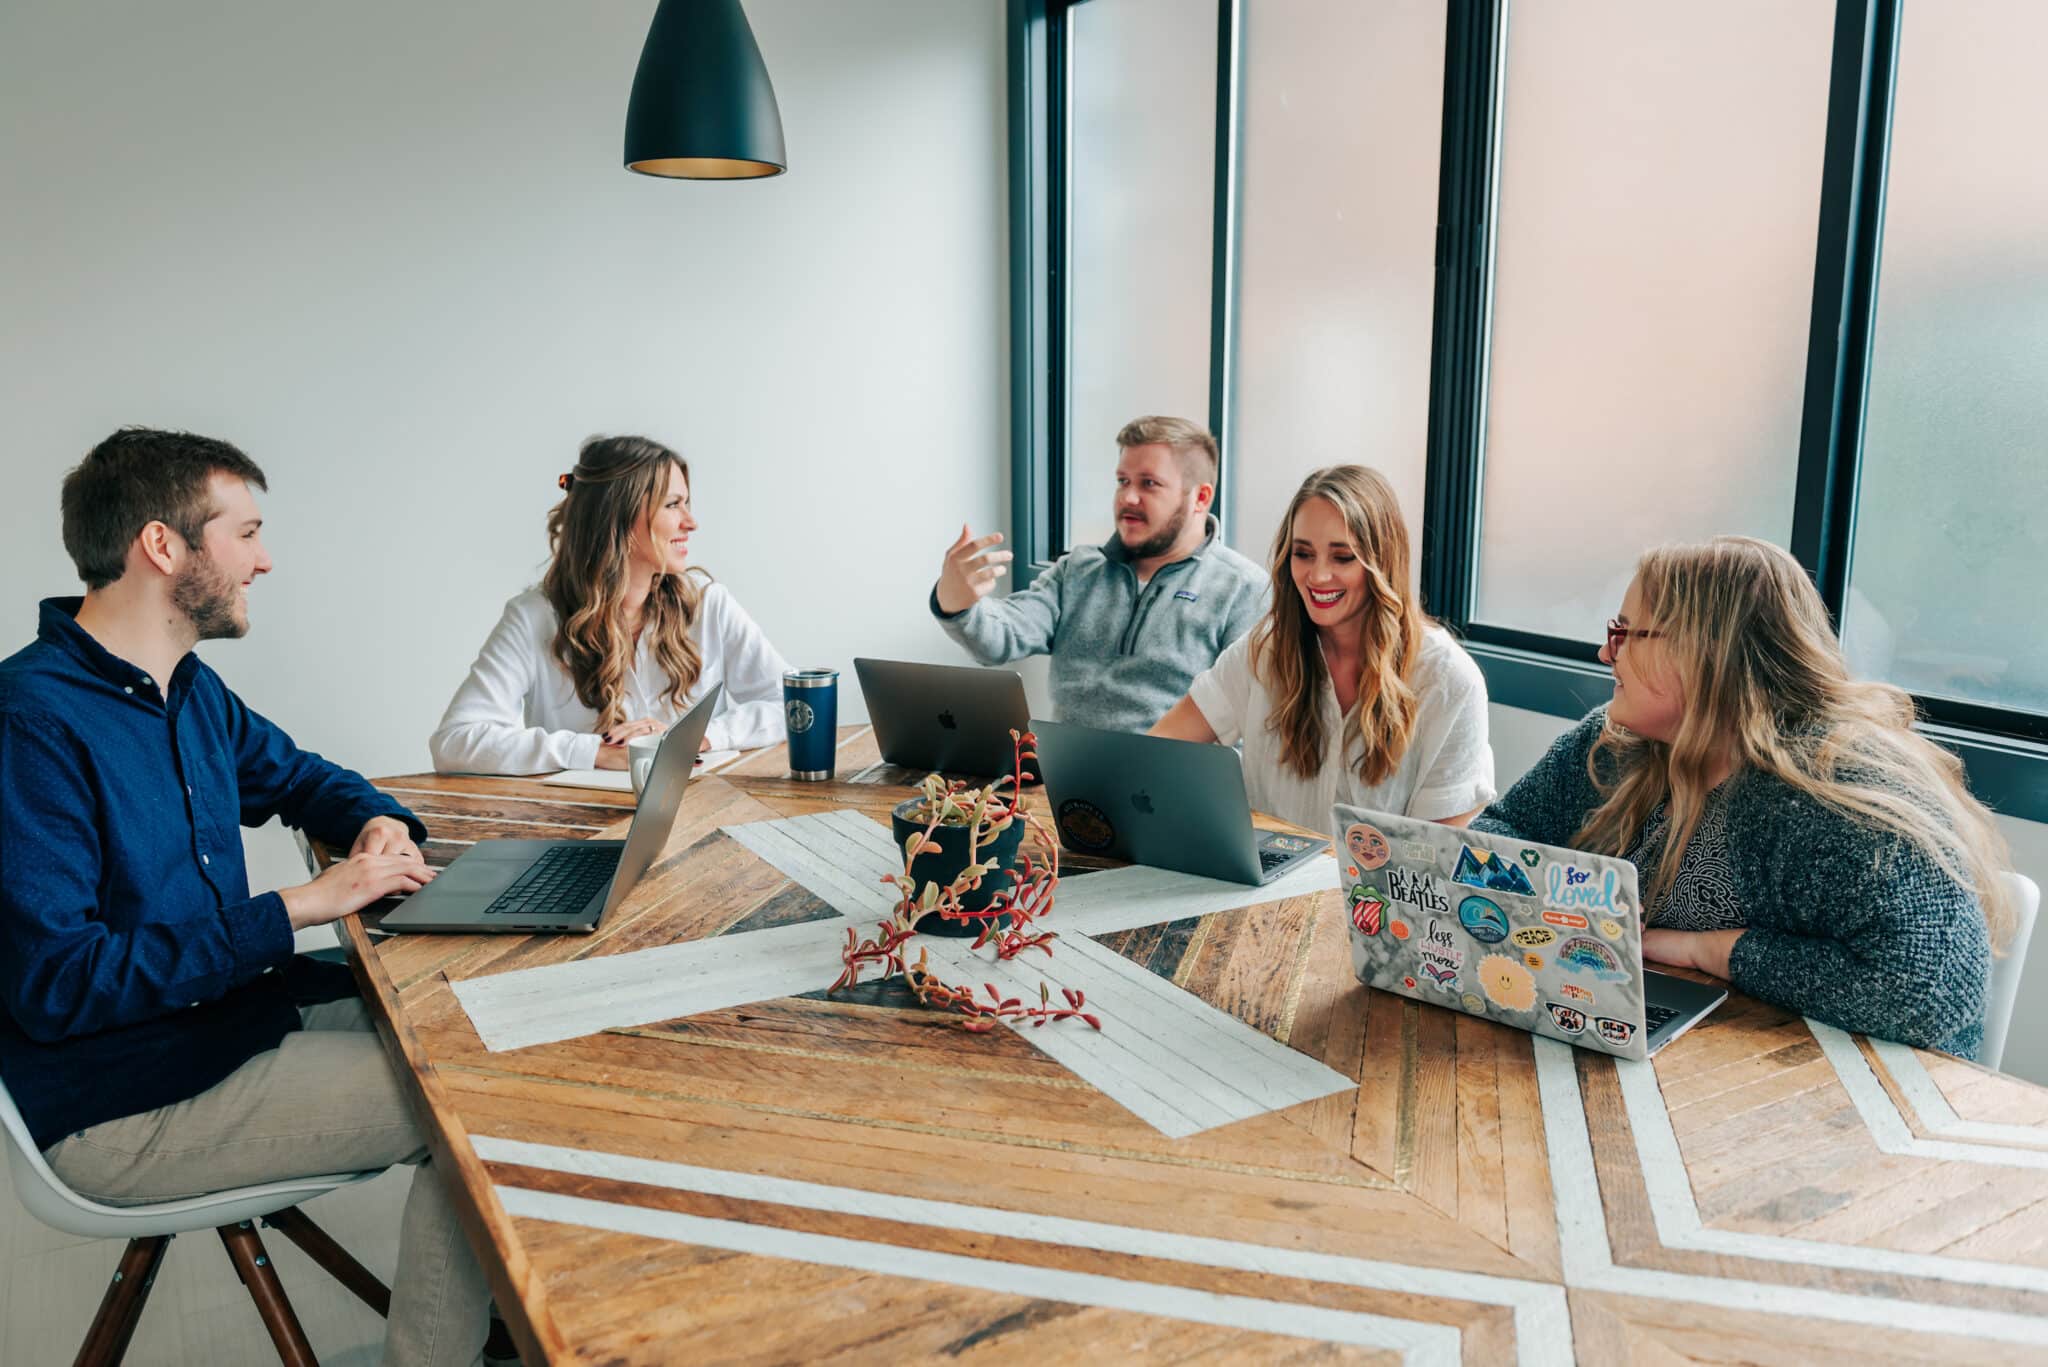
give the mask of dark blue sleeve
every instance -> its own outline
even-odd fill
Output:
[[[377,816],[389,816],[406,823],[415,842],[427,839],[427,829],[412,812],[353,772],[297,747],[284,732],[245,704],[223,685],[227,728],[236,759],[243,826],[261,826],[273,816],[332,845],[349,846],[366,822]]]
[[[0,900],[0,1003],[29,1038],[45,1043],[147,1020],[218,997],[292,957],[292,935],[282,901],[274,892],[221,907],[217,916],[134,922],[100,908],[101,854],[99,811],[82,746],[54,720],[7,713],[0,719]]]

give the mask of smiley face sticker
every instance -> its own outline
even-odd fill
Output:
[[[1490,954],[1481,961],[1478,968],[1478,978],[1484,995],[1496,1005],[1512,1011],[1527,1011],[1535,1005],[1536,993],[1533,977],[1523,964],[1505,954]]]
[[[1625,929],[1620,922],[1609,917],[1598,922],[1598,931],[1610,941],[1617,941],[1622,938]]]
[[[1381,869],[1392,855],[1386,837],[1374,827],[1364,823],[1355,823],[1346,829],[1344,839],[1346,848],[1360,869],[1369,871]]]

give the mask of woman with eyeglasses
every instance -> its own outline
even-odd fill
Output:
[[[1848,1030],[1972,1057],[1981,1043],[1990,954],[2015,919],[1998,874],[2009,858],[1988,812],[1967,793],[1959,760],[1914,732],[1911,696],[1889,685],[1852,679],[1817,590],[1790,554],[1761,540],[1730,536],[1644,554],[1599,658],[1614,669],[1614,697],[1565,736],[1472,827],[1629,859],[1640,869],[1645,959],[1704,971],[1757,998]]]
[[[1293,496],[1271,547],[1271,607],[1253,630],[1227,649],[1155,727],[1151,734],[1201,742],[1242,743],[1246,788],[1252,807],[1312,829],[1326,829],[1335,802],[1462,826],[1495,794],[1485,686],[1477,666],[1446,632],[1427,618],[1410,586],[1410,539],[1393,488],[1375,469],[1350,464],[1312,472]]]
[[[568,769],[624,769],[630,739],[665,730],[716,684],[725,692],[705,734],[705,749],[746,748],[783,740],[782,675],[788,665],[729,591],[687,560],[689,535],[700,525],[691,509],[689,466],[674,450],[644,437],[609,437],[585,442],[574,469],[558,481],[566,496],[547,516],[551,559],[539,586],[511,599],[429,742],[437,772],[523,774]]]

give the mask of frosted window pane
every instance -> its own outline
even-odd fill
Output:
[[[2048,128],[2048,92],[2037,67],[2048,36],[2048,9],[2035,0],[1947,0],[1904,6],[1851,593],[1844,640],[1859,670],[1919,692],[2048,712],[2048,179],[2039,174],[2041,137]]]
[[[1309,470],[1339,462],[1372,464],[1388,476],[1399,495],[1419,557],[1427,427],[1445,20],[1444,0],[1291,0],[1245,6],[1240,34],[1243,68],[1237,400],[1229,492],[1232,544],[1263,564],[1289,497]]]
[[[1091,0],[1070,10],[1072,102],[1071,217],[1071,312],[1069,546],[1098,543],[1110,537],[1116,432],[1133,417],[1157,413],[1207,423],[1217,19],[1214,3],[1201,0]]]
[[[1509,30],[1477,617],[1490,623],[1591,642],[1620,602],[1638,552],[1655,544],[1737,531],[1784,542],[1791,529],[1835,5],[1818,0],[1724,0],[1712,5],[1624,5],[1605,0],[1545,0],[1513,8]]]

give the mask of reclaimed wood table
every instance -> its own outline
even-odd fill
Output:
[[[1185,1009],[1192,1056],[1163,1054],[1115,1079],[1071,1037],[1079,1022],[977,1036],[891,982],[778,995],[774,986],[860,896],[773,842],[792,817],[884,823],[903,789],[873,782],[793,783],[778,748],[694,781],[663,857],[628,904],[591,936],[376,936],[356,917],[345,923],[353,967],[414,1097],[505,1316],[529,1364],[862,1360],[1342,1359],[1485,1363],[1879,1360],[2043,1361],[2048,1355],[2048,1091],[1954,1060],[1846,1035],[1739,996],[1648,1064],[1630,1064],[1368,989],[1353,980],[1336,889],[1249,894],[1223,909],[1057,941],[1043,972],[1114,958],[1146,981],[1090,991],[1106,1047],[1152,1048],[1118,1011]],[[414,775],[379,782],[427,821],[437,864],[480,837],[619,835],[630,798],[521,780]],[[1334,1091],[1223,1123],[1160,1083],[1249,1036],[1273,1078],[1334,1076]],[[489,1048],[455,989],[542,967],[527,1009],[484,1012],[501,1047]],[[766,974],[722,1009],[695,1010],[706,950],[730,947],[735,971]],[[849,727],[838,772],[853,776],[876,758],[870,737]],[[1065,879],[1047,929],[1087,901],[1088,873]]]

